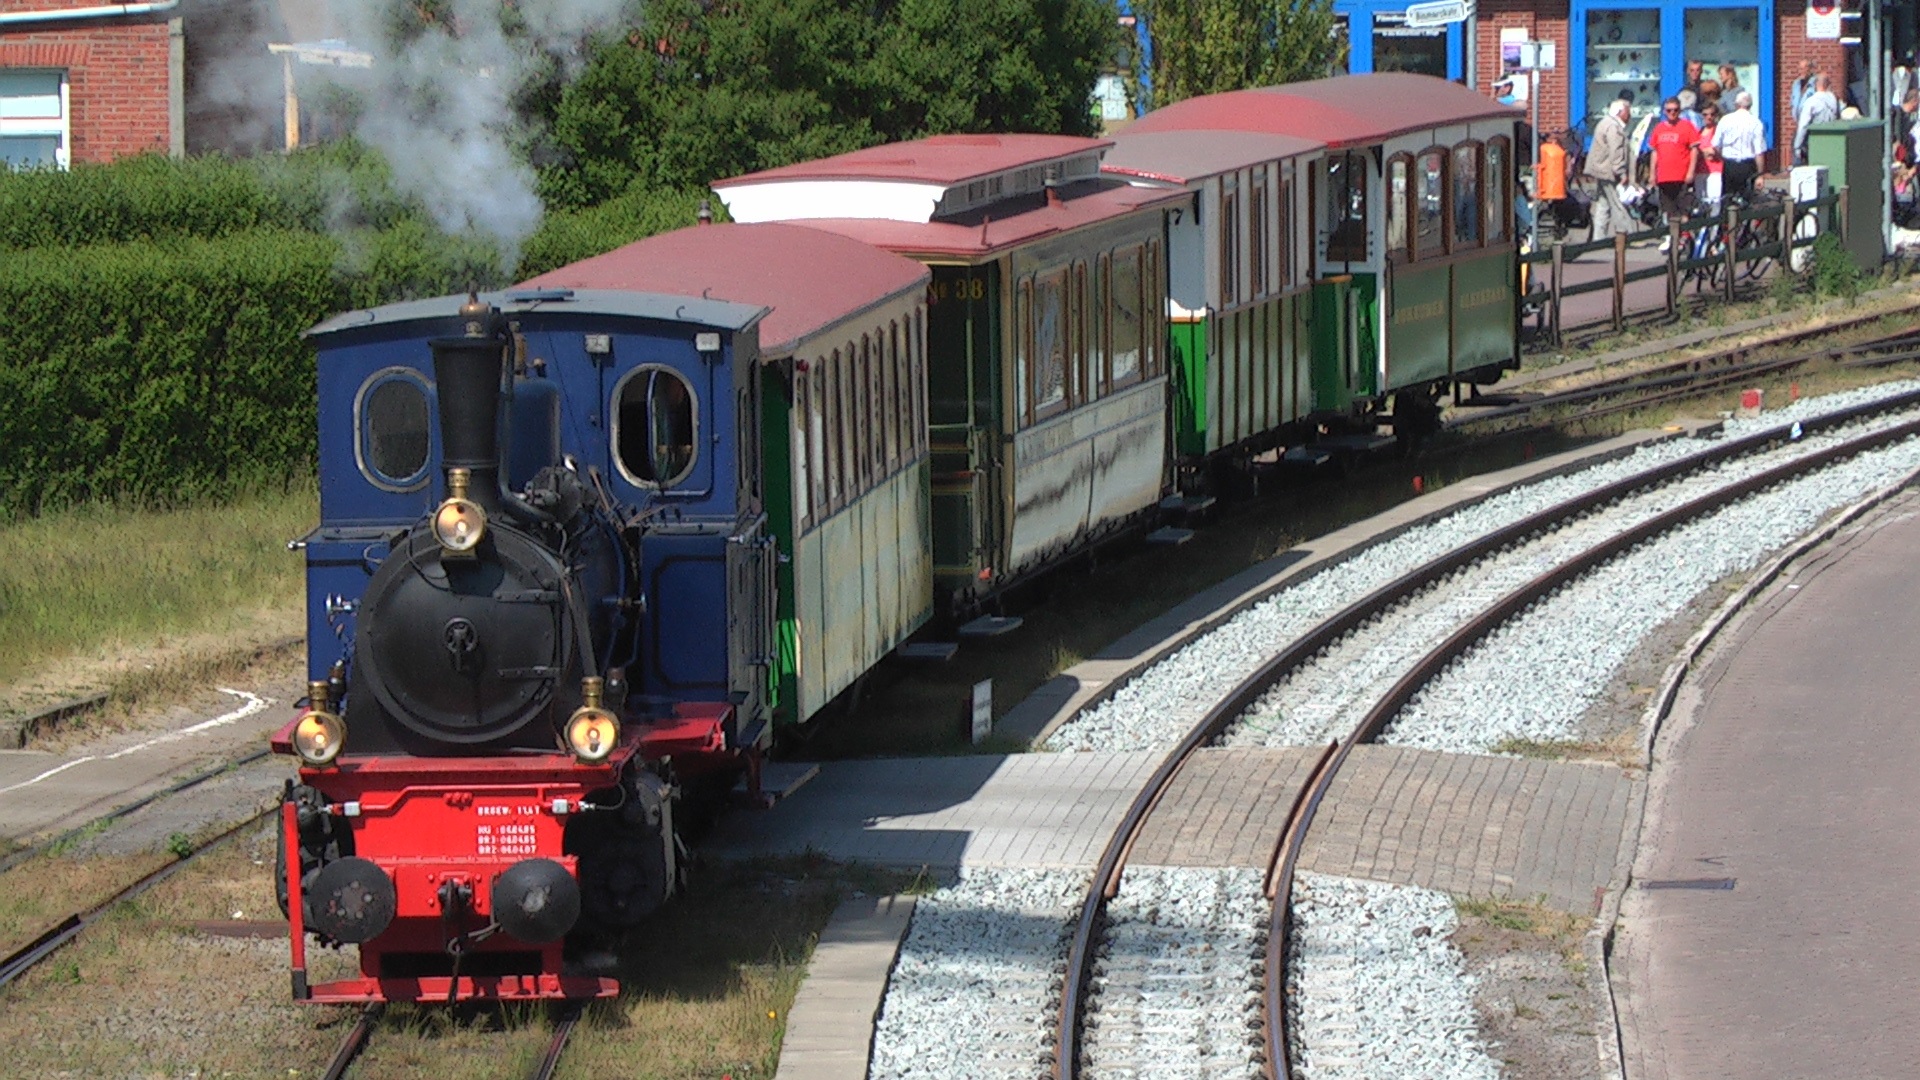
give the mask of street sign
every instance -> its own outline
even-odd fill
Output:
[[[1436,27],[1464,21],[1475,13],[1474,0],[1431,0],[1427,2],[1409,5],[1405,11],[1405,27],[1412,28]]]
[[[1839,5],[1835,0],[1810,0],[1806,10],[1805,33],[1808,40],[1838,40],[1841,36],[1841,13]]]

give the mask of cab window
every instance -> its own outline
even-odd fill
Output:
[[[692,389],[678,371],[648,364],[635,370],[622,381],[615,395],[615,437],[620,467],[633,482],[646,486],[668,487],[685,479],[694,466],[696,439],[695,402]]]
[[[390,368],[376,373],[363,383],[357,398],[356,455],[363,476],[383,489],[400,491],[417,489],[425,483],[430,441],[430,409],[426,384],[421,375],[408,368]]]

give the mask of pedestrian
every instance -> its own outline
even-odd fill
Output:
[[[1712,104],[1720,108],[1721,96],[1719,84],[1714,79],[1705,79],[1701,84],[1699,92],[1699,103],[1704,110],[1705,105]]]
[[[1659,194],[1660,209],[1669,224],[1686,218],[1686,202],[1695,174],[1696,149],[1700,133],[1696,126],[1681,115],[1681,104],[1677,96],[1668,98],[1662,105],[1662,118],[1652,126],[1649,135],[1652,157],[1652,177]],[[1660,251],[1667,251],[1671,239],[1671,234],[1661,240]]]
[[[1831,90],[1831,80],[1828,74],[1822,70],[1813,76],[1812,90],[1807,94],[1795,115],[1796,125],[1793,147],[1795,164],[1804,164],[1808,130],[1811,125],[1837,119],[1840,113],[1840,107],[1837,99]]]
[[[1722,192],[1722,178],[1723,163],[1713,145],[1715,130],[1721,116],[1718,104],[1709,104],[1703,109],[1701,130],[1696,145],[1695,194],[1697,206],[1708,212],[1717,211]]]
[[[1585,175],[1595,181],[1596,193],[1593,215],[1592,235],[1596,239],[1608,232],[1629,232],[1630,220],[1621,199],[1620,186],[1627,180],[1630,163],[1626,119],[1630,108],[1626,101],[1616,99],[1608,103],[1606,111],[1596,125],[1592,145],[1587,154]]]
[[[1899,109],[1894,114],[1892,153],[1895,163],[1914,164],[1916,160],[1914,139],[1916,120],[1920,118],[1920,88],[1910,88],[1903,94]]]
[[[1767,149],[1764,125],[1752,112],[1752,94],[1742,89],[1734,98],[1734,108],[1722,116],[1715,128],[1713,147],[1723,162],[1723,198],[1743,202],[1751,193],[1753,183],[1758,174],[1760,159]]]
[[[1704,77],[1704,61],[1693,59],[1686,62],[1686,74],[1682,89],[1693,92],[1698,97]]]
[[[1723,101],[1732,101],[1742,89],[1738,79],[1737,71],[1732,64],[1722,63],[1717,67],[1717,80]]]
[[[1811,60],[1801,59],[1798,65],[1798,75],[1791,84],[1790,93],[1790,106],[1789,115],[1798,118],[1805,99],[1813,90],[1813,72]]]

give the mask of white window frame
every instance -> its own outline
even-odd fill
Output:
[[[0,109],[0,137],[53,137],[55,141],[55,167],[64,170],[71,168],[71,125],[70,80],[66,71],[61,69],[24,69],[0,69],[0,75],[51,75],[58,80],[58,106],[56,114],[35,113],[24,115],[11,115],[12,110]]]

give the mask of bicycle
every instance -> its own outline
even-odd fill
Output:
[[[1720,288],[1727,270],[1724,219],[1718,215],[1691,232],[1683,231],[1684,255],[1687,260],[1699,264],[1685,271],[1682,287],[1689,281],[1694,283],[1697,291]],[[1777,242],[1777,233],[1769,228],[1770,220],[1764,217],[1750,218],[1742,217],[1734,229],[1735,251],[1740,261],[1734,269],[1739,281],[1758,281],[1770,269],[1775,259],[1774,255],[1738,256],[1742,252],[1751,252]],[[1779,205],[1781,197],[1772,193],[1760,192],[1746,197],[1732,196],[1728,199],[1733,206],[1766,208]]]

